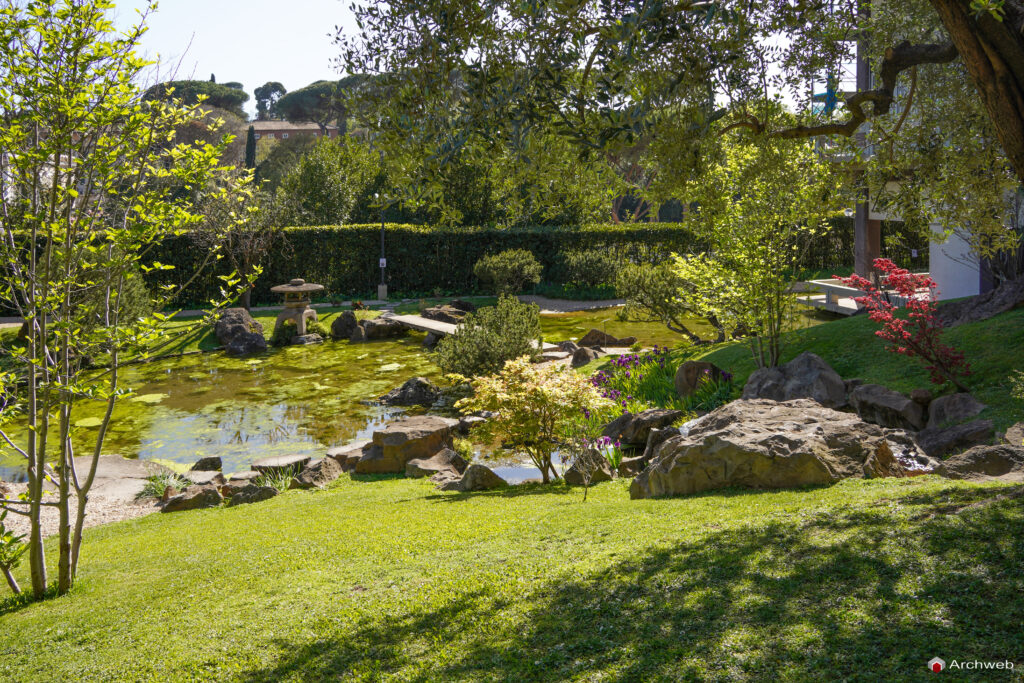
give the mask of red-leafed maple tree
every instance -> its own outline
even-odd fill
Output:
[[[866,295],[854,299],[868,310],[870,319],[883,325],[875,334],[888,342],[890,351],[923,361],[933,383],[940,384],[949,381],[961,391],[969,391],[960,379],[972,373],[963,353],[942,342],[942,325],[935,317],[937,286],[931,276],[911,273],[888,259],[880,258],[874,261],[874,268],[885,275],[880,288],[867,279],[855,274],[845,278],[837,278],[845,284],[864,291]],[[895,315],[901,304],[907,311],[906,317]],[[895,304],[888,290],[893,291],[898,299]]]

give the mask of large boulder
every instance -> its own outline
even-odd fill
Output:
[[[937,429],[967,420],[981,413],[987,406],[977,400],[969,393],[961,392],[936,398],[928,404],[928,413],[927,428],[932,429]]]
[[[162,507],[162,512],[166,513],[214,507],[219,506],[224,499],[216,486],[198,486],[194,485],[188,487],[183,491],[167,500]]]
[[[179,476],[195,485],[202,486],[212,486],[219,487],[224,485],[227,482],[222,473],[215,471],[195,471],[189,470]]]
[[[695,392],[703,379],[707,377],[716,382],[720,380],[723,371],[711,362],[689,360],[681,364],[674,377],[674,384],[677,394],[682,398],[686,398]]]
[[[998,287],[988,292],[960,301],[946,303],[940,306],[935,316],[944,327],[953,327],[967,323],[981,321],[1020,306],[1024,306],[1024,275],[1015,280],[1004,282]]]
[[[387,317],[380,317],[373,319],[365,320],[360,323],[367,341],[371,341],[399,337],[405,335],[409,329],[397,321]]]
[[[249,504],[268,500],[278,495],[280,491],[276,488],[271,486],[259,486],[255,484],[249,484],[233,494],[228,503],[229,507],[245,504]]]
[[[589,483],[594,484],[612,480],[613,476],[610,464],[602,457],[596,458],[587,458],[589,462],[593,463]],[[585,485],[585,477],[579,462],[573,464],[570,468],[566,470],[563,477],[566,484],[574,486],[580,486]]]
[[[850,395],[850,403],[862,420],[886,427],[919,430],[925,427],[925,415],[922,406],[907,396],[877,384],[864,384],[855,388]]]
[[[854,415],[833,410],[811,399],[800,399],[784,402],[757,399],[734,401],[695,421],[686,435],[673,436],[656,448],[653,461],[631,484],[631,498],[641,498],[695,493],[711,489],[734,486],[749,488],[775,488],[830,484],[847,477],[897,476],[902,473],[887,437],[891,434],[881,427],[864,422]]]
[[[995,478],[1012,481],[1024,481],[1024,448],[1007,445],[997,445],[993,446],[977,446],[957,455],[952,456],[941,463],[937,471],[940,475],[955,479],[980,479]]]
[[[368,440],[359,440],[342,446],[331,448],[326,453],[326,457],[334,459],[341,465],[344,471],[349,471],[354,470],[356,463],[363,455],[367,454],[372,446],[372,441]]]
[[[322,488],[342,475],[342,466],[334,459],[327,456],[313,463],[309,464],[298,474],[294,476],[289,486],[290,489],[303,489]]]
[[[778,401],[786,401],[805,398],[812,399],[829,408],[838,408],[847,405],[847,394],[845,382],[822,358],[810,352],[804,352],[788,363],[774,368],[760,368],[750,375],[742,393],[742,399],[768,399]]]
[[[380,398],[380,402],[385,405],[400,406],[431,406],[440,396],[440,389],[433,383],[422,377],[415,377],[405,382],[402,386],[395,389]]]
[[[210,471],[221,472],[223,467],[221,457],[217,456],[209,456],[198,459],[198,461],[191,466],[190,471]]]
[[[586,347],[580,347],[574,351],[570,362],[572,367],[575,368],[581,367],[586,365],[600,357],[600,354],[595,349]]]
[[[221,345],[225,347],[227,353],[231,355],[244,355],[267,350],[267,343],[263,333],[263,326],[255,320],[245,308],[231,308],[223,310],[214,326],[214,331]]]
[[[637,414],[625,413],[606,425],[601,434],[626,446],[645,446],[652,430],[668,427],[674,422],[685,415],[683,411],[667,409],[649,409]]]
[[[930,457],[938,458],[950,453],[963,450],[977,446],[991,443],[994,437],[993,424],[991,420],[975,420],[969,422],[942,428],[929,427],[917,433],[915,438],[918,448]]]
[[[358,326],[358,321],[353,311],[344,311],[331,322],[331,336],[335,339],[349,339]]]
[[[403,473],[409,460],[429,458],[443,449],[453,447],[452,434],[453,428],[458,424],[457,420],[433,416],[415,416],[396,421],[387,425],[383,429],[374,432],[371,445],[356,463],[355,470],[358,474],[381,473]]]
[[[473,463],[468,466],[460,479],[448,479],[441,477],[436,478],[440,484],[438,488],[445,491],[460,491],[464,492],[489,490],[508,486],[507,482],[487,467],[478,463]]]
[[[466,312],[449,305],[443,305],[426,308],[422,311],[421,316],[428,319],[457,325],[462,322]]]
[[[581,347],[628,347],[636,343],[637,339],[634,337],[617,338],[602,331],[597,329],[590,329],[576,344]]]
[[[468,463],[453,450],[446,448],[427,459],[413,459],[406,464],[405,471],[406,476],[412,478],[430,477],[440,472],[449,471],[459,475],[463,474],[468,467]]]

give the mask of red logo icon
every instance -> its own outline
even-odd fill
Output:
[[[928,662],[928,668],[932,671],[937,673],[942,671],[946,665],[945,661],[938,657],[936,657]]]

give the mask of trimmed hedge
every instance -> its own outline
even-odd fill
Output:
[[[541,226],[511,229],[483,227],[437,227],[401,224],[385,225],[385,250],[387,258],[387,281],[391,293],[414,297],[443,293],[469,294],[483,291],[482,285],[473,274],[473,266],[481,256],[517,247],[531,251],[544,267],[543,284],[564,285],[572,279],[564,254],[572,250],[595,249],[612,252],[616,259],[650,263],[662,261],[673,252],[686,253],[700,247],[686,227],[676,223],[643,223],[572,226]],[[277,302],[281,299],[269,291],[271,287],[297,277],[325,285],[325,298],[372,298],[380,278],[380,224],[316,227],[285,228],[285,244],[280,244],[260,275],[253,293],[253,303]],[[148,278],[149,284],[179,284],[197,269],[205,254],[187,234],[168,240],[152,253],[153,260],[176,266],[174,270],[153,272]],[[853,231],[851,219],[837,218],[835,231],[810,246],[806,267],[812,270],[846,267],[853,264]],[[203,302],[219,296],[219,276],[230,271],[224,258],[218,270],[203,272],[182,296],[183,302]]]

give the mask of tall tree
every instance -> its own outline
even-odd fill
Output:
[[[28,325],[24,341],[6,349],[13,367],[0,373],[0,438],[5,447],[25,458],[28,484],[27,500],[0,500],[0,507],[29,518],[29,562],[33,594],[41,598],[49,587],[40,511],[50,506],[59,512],[57,540],[57,593],[71,590],[80,558],[86,507],[116,400],[125,392],[118,374],[125,357],[154,354],[168,338],[160,332],[162,315],[136,318],[125,304],[128,282],[141,271],[168,268],[147,258],[152,245],[202,223],[195,202],[208,195],[230,198],[241,190],[219,161],[226,139],[214,145],[175,137],[176,130],[205,114],[199,107],[144,99],[136,84],[148,63],[135,54],[145,27],[117,31],[109,16],[115,5],[111,0],[35,0],[31,3],[5,2],[0,7],[0,232],[0,299],[11,304]],[[76,405],[83,400],[104,400],[107,409],[97,424],[75,421]],[[100,369],[88,369],[89,358],[103,362]],[[156,307],[166,304],[168,291],[162,291]],[[216,246],[208,251],[211,263],[218,254]]]
[[[360,94],[361,118],[376,129],[378,144],[393,150],[415,148],[426,162],[418,178],[428,183],[437,165],[468,154],[484,159],[498,148],[521,151],[537,136],[553,130],[571,140],[586,155],[614,153],[645,138],[669,173],[659,173],[659,178],[700,173],[704,158],[703,141],[733,127],[757,135],[787,138],[825,137],[858,153],[851,140],[871,127],[899,133],[911,108],[929,107],[936,99],[907,97],[917,72],[942,69],[973,86],[973,103],[961,111],[980,111],[1018,181],[1024,180],[1024,0],[849,0],[845,2],[762,2],[674,0],[655,3],[595,0],[572,3],[518,3],[506,0],[480,5],[399,1],[357,5],[358,34],[337,36],[346,70],[377,75]],[[836,107],[814,107],[810,85],[825,81],[854,60],[858,40],[872,54],[873,85],[841,95]],[[877,31],[878,27],[908,9],[919,21],[896,32]],[[768,100],[784,91],[796,102],[796,120],[782,115]]]
[[[228,87],[210,82],[190,80],[180,80],[161,83],[151,87],[144,93],[144,99],[153,100],[170,101],[174,99],[179,99],[186,105],[192,105],[201,102],[208,106],[223,109],[230,112],[243,119],[248,118],[243,108],[244,103],[248,101],[249,95],[243,90]]]
[[[253,169],[256,164],[256,138],[254,126],[250,125],[248,128],[245,151],[245,167],[248,169]]]
[[[261,121],[280,117],[278,116],[277,103],[281,97],[287,94],[287,91],[281,83],[277,82],[268,82],[261,86],[257,87],[254,91],[256,102],[257,120]]]

